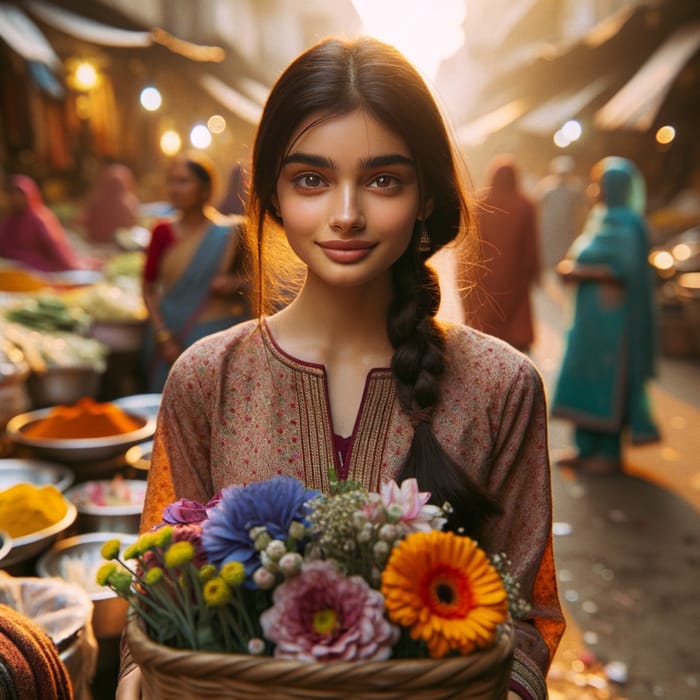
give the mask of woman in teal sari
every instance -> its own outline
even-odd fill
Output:
[[[563,280],[577,283],[573,321],[568,333],[566,348],[552,403],[552,415],[570,420],[576,425],[574,437],[577,455],[559,462],[592,473],[620,472],[623,434],[628,433],[631,441],[637,444],[659,440],[659,433],[651,415],[646,383],[654,374],[655,346],[652,273],[647,259],[649,248],[647,228],[643,215],[645,203],[645,189],[642,177],[633,162],[619,157],[607,157],[593,168],[593,182],[599,186],[599,203],[594,206],[583,232],[574,243],[567,257],[557,268]]]
[[[252,316],[247,293],[246,252],[241,226],[215,223],[210,216],[209,204],[214,184],[214,168],[206,159],[193,153],[176,158],[170,165],[167,182],[170,201],[177,213],[175,220],[159,223],[154,227],[147,252],[143,283],[144,301],[149,313],[149,323],[142,350],[142,364],[145,383],[150,392],[161,392],[171,365],[184,349],[205,336],[225,329]]]

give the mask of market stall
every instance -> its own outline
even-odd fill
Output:
[[[38,587],[45,581],[61,582],[82,592],[90,609],[81,634],[96,641],[97,661],[87,665],[81,661],[73,671],[83,673],[72,685],[86,688],[95,673],[115,674],[118,661],[118,641],[125,622],[125,605],[112,594],[96,587],[94,579],[101,543],[116,532],[123,541],[137,534],[149,463],[141,457],[137,468],[126,458],[129,450],[148,443],[154,432],[160,396],[139,394],[138,357],[146,317],[139,282],[143,260],[143,251],[121,252],[106,260],[100,273],[44,275],[7,263],[0,265],[0,471],[0,575],[13,584]],[[74,648],[60,655],[69,670]]]

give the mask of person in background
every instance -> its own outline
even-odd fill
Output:
[[[487,193],[478,201],[477,226],[481,243],[481,265],[471,277],[469,271],[474,269],[471,257],[464,254],[459,259],[458,278],[461,283],[470,278],[473,287],[462,294],[465,320],[472,327],[500,338],[523,352],[528,351],[535,337],[531,299],[531,289],[539,280],[541,271],[538,228],[535,207],[520,187],[520,174],[512,156],[502,153],[493,159],[489,166]]]
[[[571,156],[563,155],[552,159],[549,168],[549,174],[537,183],[533,193],[538,212],[543,262],[545,269],[552,271],[564,256],[576,237],[580,234],[589,205],[584,186],[575,173],[575,161]]]
[[[451,526],[476,535],[486,551],[506,552],[525,596],[533,603],[532,616],[516,622],[516,648],[509,699],[544,700],[546,672],[563,628],[551,547],[551,501],[544,390],[541,377],[529,359],[501,341],[462,325],[436,321],[441,294],[436,274],[426,262],[433,254],[471,229],[472,214],[462,187],[454,149],[441,113],[421,76],[397,50],[370,37],[350,42],[329,38],[303,53],[283,73],[269,94],[255,139],[247,224],[263,279],[271,277],[270,243],[282,236],[305,267],[304,283],[290,305],[199,341],[186,350],[173,365],[162,398],[141,526],[144,531],[160,522],[164,505],[182,497],[205,503],[219,488],[286,475],[303,479],[308,487],[329,491],[329,465],[338,475],[376,491],[383,482],[413,477],[438,505],[446,500],[454,507]],[[137,697],[140,673],[124,660],[118,698]],[[259,281],[258,307],[266,310],[265,283]]]
[[[243,164],[239,162],[234,165],[230,172],[226,191],[221,201],[217,207],[218,211],[224,215],[243,215],[245,211],[249,183],[245,168]]]
[[[636,166],[628,159],[607,156],[592,169],[592,184],[599,190],[598,202],[593,208],[583,231],[557,269],[564,280],[576,284],[575,307],[552,403],[552,416],[570,420],[574,425],[575,454],[561,459],[558,464],[597,474],[619,473],[622,468],[622,435],[627,431],[632,442],[639,444],[658,441],[659,433],[652,416],[646,382],[654,376],[656,347],[653,301],[653,276],[648,260],[649,245],[647,226],[644,218],[645,183]]]
[[[6,217],[0,224],[0,257],[20,263],[34,270],[42,272],[55,272],[87,268],[91,266],[86,260],[82,260],[72,248],[64,230],[54,213],[45,204],[38,186],[33,179],[25,175],[13,175],[8,178],[7,191],[9,211]]]
[[[105,169],[97,185],[91,194],[79,222],[84,226],[87,240],[92,243],[103,244],[114,243],[114,234],[118,229],[131,227],[137,224],[139,200],[137,195],[133,173],[127,166],[120,164],[111,164]]]
[[[248,302],[246,265],[248,258],[240,227],[216,224],[213,219],[215,211],[208,207],[214,186],[214,168],[210,162],[199,155],[186,154],[174,159],[169,168],[167,183],[170,201],[177,213],[175,220],[159,222],[154,228],[146,255],[143,283],[143,298],[149,314],[149,322],[143,345],[143,372],[149,391],[161,392],[171,365],[184,349],[202,337],[224,329],[252,315]]]

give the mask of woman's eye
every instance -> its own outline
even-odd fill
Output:
[[[313,173],[303,173],[294,178],[297,185],[303,188],[310,189],[318,188],[324,184],[324,182],[320,175]]]
[[[374,178],[369,184],[370,187],[378,189],[390,189],[396,187],[400,184],[399,179],[392,175],[384,174],[385,175],[380,175]]]

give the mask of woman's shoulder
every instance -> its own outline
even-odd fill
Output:
[[[255,337],[260,335],[260,323],[257,317],[249,320],[236,324],[222,331],[217,332],[202,338],[186,349],[184,354],[191,354],[200,357],[215,357],[223,354],[227,354],[239,347],[247,346]]]
[[[466,381],[477,374],[481,377],[492,375],[501,381],[512,382],[523,376],[538,379],[539,374],[530,358],[504,341],[463,324],[444,324],[447,352],[449,367]]]
[[[257,361],[263,354],[260,348],[262,341],[258,319],[251,319],[200,339],[185,349],[173,365],[167,382],[185,387],[191,386],[193,382],[199,384],[205,393],[219,382],[221,378],[232,364],[244,362],[248,365]]]

